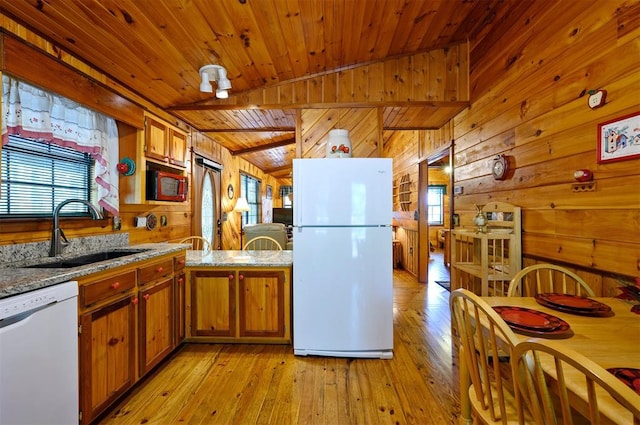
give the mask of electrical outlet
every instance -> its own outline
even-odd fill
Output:
[[[146,227],[147,223],[147,217],[141,216],[137,216],[139,217],[135,217],[134,222],[136,228],[142,228]]]

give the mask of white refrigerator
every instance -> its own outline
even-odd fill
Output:
[[[341,357],[392,358],[393,338],[392,227],[392,160],[385,158],[343,158],[339,159],[293,159],[293,342],[295,355],[313,355]]]

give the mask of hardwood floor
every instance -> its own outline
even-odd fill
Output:
[[[169,360],[139,385],[99,423],[103,425],[138,424],[227,424],[231,425],[276,424],[372,425],[377,424],[456,424],[460,409],[456,360],[452,355],[448,292],[432,281],[448,279],[448,272],[437,255],[432,257],[428,285],[420,284],[406,271],[394,270],[394,356],[392,360],[295,357],[291,346],[272,345],[186,344]]]

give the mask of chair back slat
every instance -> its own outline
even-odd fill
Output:
[[[533,296],[540,293],[547,293],[556,292],[575,295],[591,297],[595,296],[594,292],[582,278],[572,271],[564,267],[552,264],[541,263],[526,267],[516,274],[510,282],[507,296]]]
[[[513,421],[521,417],[519,395],[513,392],[513,380],[508,361],[513,347],[518,342],[518,338],[494,309],[474,293],[465,289],[457,289],[451,293],[450,304],[453,328],[461,356],[470,378],[471,388],[463,388],[459,390],[468,392],[475,413],[492,422],[507,424],[509,420]]]
[[[250,240],[244,245],[243,250],[282,250],[282,246],[275,239],[268,236],[258,236]]]
[[[640,396],[611,373],[583,355],[573,350],[564,347],[558,342],[534,338],[530,338],[513,347],[512,356],[512,374],[518,378],[517,385],[520,389],[521,399],[539,423],[560,423],[572,425],[577,412],[594,424],[604,423],[606,417],[608,422],[635,424],[640,423]],[[575,392],[584,392],[579,397]],[[583,403],[577,402],[584,397]]]
[[[200,236],[190,236],[179,241],[179,243],[186,243],[191,244],[193,250],[198,250],[211,251],[212,247],[211,243],[205,238]]]

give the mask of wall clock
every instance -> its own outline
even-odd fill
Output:
[[[505,180],[507,176],[509,169],[509,162],[507,158],[503,155],[499,155],[494,158],[494,160],[492,168],[492,172],[494,179],[499,180]]]
[[[234,197],[234,189],[232,185],[230,184],[229,183],[227,190],[227,194],[229,199],[233,199]]]

